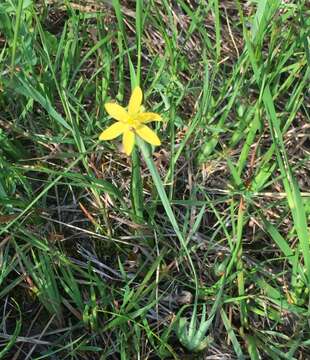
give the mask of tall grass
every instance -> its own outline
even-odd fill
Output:
[[[0,7],[0,359],[171,359],[195,358],[264,359],[305,359],[309,358],[309,292],[310,270],[309,226],[310,207],[309,152],[309,12],[307,2],[255,1],[139,1],[133,2],[114,0],[110,2],[3,0]],[[114,98],[124,106],[136,84],[144,88],[144,108],[161,114],[164,121],[153,126],[163,143],[153,151],[139,140],[131,159],[123,153],[119,141],[99,142],[98,135],[111,123],[102,105]]]

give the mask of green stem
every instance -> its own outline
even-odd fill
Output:
[[[19,30],[20,26],[22,12],[23,6],[23,0],[19,0],[17,9],[16,14],[16,18],[14,31],[13,46],[12,52],[11,67],[11,72],[13,75],[14,71],[15,63],[17,46]]]
[[[132,154],[132,164],[131,187],[131,199],[133,210],[135,217],[135,221],[139,223],[144,220],[143,219],[143,209],[144,211],[143,202],[143,190],[141,174],[140,169],[140,160],[138,152],[136,148],[134,148]]]
[[[180,242],[182,248],[183,248],[189,263],[194,279],[196,289],[196,293],[195,302],[196,304],[198,297],[198,280],[195,268],[188,249],[184,238],[180,230],[168,198],[159,174],[155,165],[148,145],[141,139],[137,136],[137,143],[141,151],[145,161],[153,179],[154,183],[163,206],[173,228]]]

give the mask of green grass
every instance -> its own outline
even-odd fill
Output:
[[[310,12],[307,1],[173,1],[59,1],[1,0],[0,8],[0,359],[205,359],[306,359],[310,357],[309,327],[310,249],[309,241],[310,197],[310,118],[309,105],[310,55],[309,46]],[[127,104],[132,89],[139,83],[144,92],[144,105],[147,110],[160,113],[165,121],[153,125],[163,144],[153,150],[139,140],[131,158],[122,153],[120,141],[98,142],[98,135],[112,122],[104,109],[104,103],[114,99],[123,105]]]

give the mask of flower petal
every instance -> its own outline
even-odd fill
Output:
[[[128,107],[128,113],[131,115],[138,113],[140,110],[140,106],[141,108],[143,94],[141,89],[138,85],[137,87],[135,87],[130,98],[129,104]]]
[[[119,121],[126,122],[129,120],[129,116],[125,108],[115,103],[106,103],[105,106],[105,108],[108,114],[113,118]]]
[[[130,131],[125,131],[123,135],[123,146],[125,153],[129,156],[131,153],[133,149],[135,142],[135,136],[134,132],[129,130]]]
[[[99,137],[99,140],[109,140],[113,139],[117,137],[126,131],[128,127],[123,123],[121,122],[116,122],[101,133]]]
[[[156,134],[155,132],[145,125],[142,125],[136,129],[137,134],[144,140],[149,143],[153,145],[157,146],[161,144],[160,140]]]
[[[137,114],[135,118],[139,121],[144,123],[148,123],[154,121],[161,121],[162,119],[160,115],[155,113],[149,112],[144,112],[146,113],[141,113]]]

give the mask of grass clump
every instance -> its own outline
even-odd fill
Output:
[[[310,271],[309,226],[310,206],[309,148],[309,9],[306,1],[175,1],[123,2],[3,0],[0,4],[0,308],[0,359],[305,359],[309,358],[309,293]],[[124,155],[119,141],[98,141],[99,134],[112,123],[103,106],[114,98],[120,104],[127,104],[132,90],[138,85],[144,90],[144,109],[161,115],[163,121],[151,125],[161,140],[161,147],[151,148],[138,137],[131,156]]]

